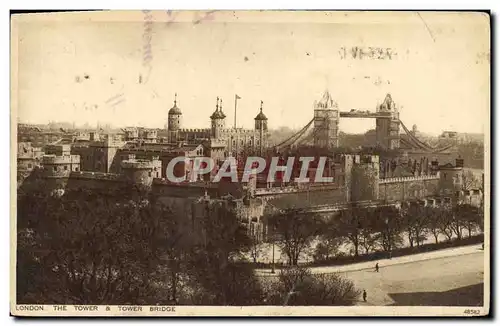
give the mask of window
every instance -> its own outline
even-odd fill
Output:
[[[443,175],[444,180],[446,180],[447,176],[446,172],[445,174],[444,172]]]
[[[32,164],[30,162],[28,165],[28,168],[32,168]]]
[[[68,166],[65,165],[64,168],[65,172],[66,171],[68,170]]]
[[[77,171],[78,173],[79,169],[78,167],[77,167],[75,167],[75,171]]]
[[[152,176],[152,172],[148,172],[148,176],[151,177]]]
[[[54,166],[53,169],[54,172],[57,172],[57,166]]]

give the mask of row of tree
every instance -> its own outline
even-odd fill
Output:
[[[462,239],[464,232],[470,237],[478,229],[483,230],[484,220],[482,212],[479,208],[466,204],[462,204],[454,206],[432,207],[416,203],[406,203],[399,208],[392,206],[365,208],[351,207],[332,216],[324,217],[317,215],[304,213],[299,210],[289,209],[269,217],[269,223],[271,232],[270,237],[287,257],[289,265],[297,265],[301,255],[310,252],[314,243],[319,240],[316,246],[314,255],[317,260],[326,260],[338,254],[340,247],[345,244],[351,245],[353,255],[368,254],[375,251],[384,251],[388,253],[395,249],[403,246],[405,242],[411,247],[420,246],[430,237],[437,243],[442,235],[449,241],[455,238]]]
[[[257,278],[251,265],[241,263],[243,255],[250,250],[252,243],[247,234],[245,226],[239,223],[233,210],[223,201],[206,202],[196,226],[190,217],[173,207],[163,205],[141,189],[123,189],[113,193],[106,193],[80,189],[52,196],[42,192],[20,195],[18,199],[16,291],[18,304],[108,304],[153,305],[160,304],[215,305],[313,304],[338,305],[353,304],[359,294],[351,283],[336,275],[316,276],[303,269],[284,269],[277,278]],[[298,293],[290,299],[289,294],[294,291]]]

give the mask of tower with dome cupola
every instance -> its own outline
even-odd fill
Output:
[[[222,99],[217,98],[216,109],[210,117],[211,121],[211,137],[215,139],[219,139],[221,135],[221,131],[225,128],[225,121],[226,115],[223,113],[222,108]]]
[[[177,106],[177,93],[175,93],[174,102],[174,103],[173,107],[169,110],[168,115],[168,127],[167,125],[168,132],[168,136],[169,142],[173,143],[177,141],[179,137],[178,133],[181,127],[181,120],[182,114],[181,110]]]
[[[258,150],[261,155],[262,155],[263,149],[265,145],[266,136],[268,128],[267,123],[268,118],[267,118],[263,112],[263,101],[261,100],[260,108],[260,112],[258,114],[254,119],[255,123],[255,131],[258,133],[259,141],[257,142],[258,146]]]

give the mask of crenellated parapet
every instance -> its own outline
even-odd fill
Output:
[[[41,161],[43,166],[48,165],[69,164],[80,164],[80,156],[78,155],[66,155],[62,156],[50,155],[43,155]]]
[[[161,161],[160,164],[156,164],[152,161],[146,160],[142,160],[132,159],[130,160],[125,160],[121,162],[121,167],[124,169],[146,169],[144,170],[152,169],[155,167],[161,167]]]
[[[258,131],[250,129],[242,129],[244,128],[238,129],[231,129],[225,128],[227,129],[222,129],[221,132],[223,134],[236,135],[249,136],[258,135]]]
[[[100,172],[80,171],[74,171],[76,172],[71,172],[70,177],[72,179],[90,179],[98,181],[100,180],[115,181],[121,181],[123,177],[119,174],[105,173]]]
[[[185,128],[178,131],[181,133],[210,133],[211,129],[207,128]]]
[[[159,157],[155,157],[151,160],[147,160],[131,159],[125,160],[121,162],[121,168],[123,172],[123,176],[125,181],[129,183],[144,185],[149,186],[152,184],[154,178],[158,178],[161,176],[162,162],[157,158]]]
[[[410,176],[408,177],[396,177],[380,179],[379,184],[393,183],[408,182],[418,181],[427,180],[439,180],[440,178],[439,171],[437,174],[431,175]]]
[[[43,176],[47,178],[54,178],[67,177],[73,171],[80,171],[80,155],[65,155],[59,156],[52,154],[48,155],[43,155],[41,159],[41,165],[43,168]]]

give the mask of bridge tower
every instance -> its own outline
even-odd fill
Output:
[[[391,118],[376,118],[376,135],[377,145],[387,149],[396,149],[400,147],[400,141],[399,130],[400,128],[399,113],[393,100],[390,94],[387,94],[385,98],[384,102],[377,107],[377,112],[391,112]]]
[[[328,90],[326,90],[321,100],[314,102],[314,127],[313,131],[314,139],[314,146],[320,147],[333,148],[339,146],[338,132],[339,118],[339,112],[338,105],[332,98]]]

